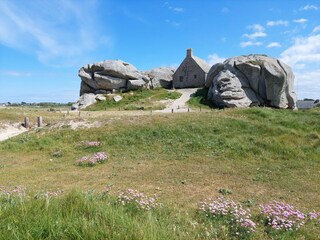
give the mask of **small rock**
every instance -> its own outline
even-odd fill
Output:
[[[122,100],[123,98],[119,95],[117,95],[113,97],[113,100],[116,102],[118,102]]]

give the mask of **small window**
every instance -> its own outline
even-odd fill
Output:
[[[197,75],[194,75],[194,79],[198,78],[197,77]]]
[[[183,76],[180,76],[179,79],[180,82],[183,82]]]

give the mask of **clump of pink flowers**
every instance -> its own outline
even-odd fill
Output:
[[[246,233],[251,233],[255,232],[256,228],[256,223],[251,220],[251,216],[250,209],[245,209],[239,202],[238,204],[233,201],[222,198],[219,198],[216,200],[209,199],[200,203],[199,210],[205,213],[206,216],[215,218],[220,219],[225,219],[236,227],[236,233],[238,236],[240,231]]]
[[[160,206],[161,204],[157,202],[157,197],[155,193],[153,197],[149,197],[143,193],[136,190],[130,189],[125,190],[127,191],[121,192],[119,193],[118,198],[118,202],[123,205],[132,204],[138,208],[141,209],[148,210],[153,209]]]
[[[46,198],[57,197],[63,193],[65,191],[61,190],[57,190],[55,191],[49,191],[35,195],[34,197],[35,199],[42,198]]]
[[[317,212],[313,210],[312,212],[309,212],[308,216],[310,220],[318,220],[319,225],[320,223],[320,212]]]
[[[8,189],[4,187],[1,187],[0,185],[0,196],[3,195],[8,197],[15,196],[22,196],[24,194],[24,190],[23,188],[18,186],[13,188],[14,189]]]
[[[283,202],[273,201],[265,205],[260,206],[261,208],[261,213],[265,220],[265,223],[273,229],[278,230],[283,230],[287,231],[296,230],[303,226],[305,224],[306,216],[306,215],[291,205],[285,203]]]
[[[91,156],[84,156],[77,161],[77,165],[82,166],[93,166],[99,163],[102,163],[106,161],[108,157],[106,152],[98,152]]]

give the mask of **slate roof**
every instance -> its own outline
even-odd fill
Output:
[[[319,100],[298,100],[296,104],[298,109],[309,109],[313,108],[317,106],[318,103],[319,105]]]
[[[192,57],[199,66],[207,73],[208,73],[211,67],[208,65],[206,61],[202,59],[195,56],[192,56]]]

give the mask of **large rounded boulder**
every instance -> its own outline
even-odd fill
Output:
[[[285,108],[296,109],[296,95],[294,89],[294,74],[289,66],[277,59],[263,55],[248,55],[246,56],[242,56],[230,58],[222,63],[219,63],[212,66],[207,76],[206,85],[209,89],[208,94],[208,99],[212,101],[218,107],[239,107],[262,106],[281,108]]]
[[[115,90],[127,90],[143,88],[147,88],[149,85],[149,78],[141,73],[132,65],[128,63],[124,62],[120,60],[105,60],[107,61],[98,62],[93,64],[89,64],[80,68],[79,72],[79,76],[81,79],[81,84],[80,95],[87,93],[102,93],[109,92]]]
[[[173,76],[175,69],[170,67],[158,67],[160,68],[155,68],[151,70],[143,72],[143,74],[147,75],[150,79],[150,86],[153,88],[162,87],[167,89],[171,89],[172,88]]]

